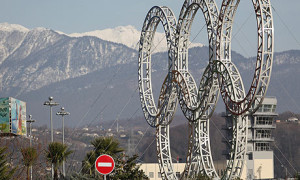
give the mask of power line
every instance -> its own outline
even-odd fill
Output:
[[[101,98],[107,88],[108,88],[109,84],[110,83],[112,82],[121,68],[120,66],[117,70],[118,71],[115,71],[111,79],[106,82],[106,85],[102,91],[101,90],[97,97],[90,106],[89,108],[84,115],[77,124],[72,132],[68,137],[72,136],[74,133],[76,129],[80,124],[86,117],[91,110],[99,99]]]
[[[151,126],[148,126],[142,137],[140,139],[136,146],[135,145],[134,152],[136,152],[136,150],[139,144],[146,134],[148,130],[150,127]]]
[[[281,160],[278,158],[277,155],[274,153],[275,158],[279,161],[282,166],[284,166]],[[287,172],[288,172],[288,173],[291,176],[291,173],[286,169]],[[285,167],[286,168],[286,167]]]
[[[286,157],[279,148],[274,141],[275,148],[276,147],[285,159],[293,169],[297,174],[297,171],[294,167]]]
[[[300,48],[300,43],[297,39],[295,35],[294,35],[290,29],[286,24],[279,14],[276,10],[274,6],[272,4],[272,8],[277,16],[278,16],[280,21],[288,31],[289,33],[298,45]]]
[[[156,139],[155,137],[145,150],[142,154],[138,160],[140,161],[141,157],[143,156],[153,143]]]
[[[136,92],[138,88],[139,87],[137,87],[127,102],[119,113],[116,119],[111,126],[112,127],[116,121],[117,121],[121,114],[129,103],[133,97]],[[161,39],[157,45],[155,47],[152,52],[155,50],[162,41],[164,39]],[[83,169],[83,165],[79,172],[80,174]],[[106,148],[105,150],[111,145],[109,144]],[[137,109],[134,114],[139,110]],[[91,157],[91,156],[87,159],[89,160]],[[95,152],[93,151],[92,153],[94,154]],[[139,42],[138,40],[137,45]],[[133,116],[134,115],[130,116],[133,117]],[[94,102],[93,105],[95,104]],[[97,99],[99,99],[98,97]],[[111,141],[110,143],[112,143]]]

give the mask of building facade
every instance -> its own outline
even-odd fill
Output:
[[[276,128],[276,122],[275,118],[279,115],[276,113],[277,99],[274,97],[265,97],[262,104],[256,112],[248,116],[248,132],[247,151],[246,162],[242,174],[241,179],[274,179],[274,156],[273,151],[271,148],[271,143],[273,143],[274,139],[272,135],[272,131]],[[226,113],[226,118],[228,133],[230,137],[232,124],[231,123],[231,115],[228,113]]]
[[[276,113],[277,99],[274,97],[266,97],[262,104],[256,112],[248,116],[248,122],[247,153],[246,160],[241,177],[241,179],[245,180],[260,179],[274,179],[274,154],[271,145],[274,141],[274,139],[272,135],[272,131],[276,128],[276,120],[275,118],[279,115]],[[150,179],[160,180],[161,176],[159,167],[158,163],[143,163],[140,167]],[[232,139],[232,116],[228,111],[224,115],[226,119],[226,124],[225,128],[227,132],[227,139]],[[176,174],[178,178],[183,171],[186,163],[173,163]],[[215,162],[217,172],[221,177],[224,173],[226,168],[226,163],[222,164],[221,162]],[[227,149],[224,154],[228,155],[231,149]],[[229,144],[227,141],[223,143]]]
[[[143,163],[142,165],[141,163],[140,169],[143,170],[150,180],[161,180],[162,178],[160,173],[159,164],[157,163]],[[178,178],[179,179],[181,174],[184,170],[185,167],[185,163],[173,163],[174,173],[175,171],[176,175]]]

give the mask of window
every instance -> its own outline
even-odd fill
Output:
[[[259,108],[257,111],[258,112],[275,112],[276,106],[276,105],[269,104],[265,104],[260,107]]]
[[[161,178],[161,174],[162,173],[158,172],[158,178]]]
[[[263,129],[258,129],[257,131],[256,129],[255,137],[258,139],[271,138],[271,130],[267,129],[269,130]]]
[[[259,112],[263,112],[262,109],[262,107],[258,107],[260,108],[256,111]]]
[[[154,178],[154,172],[149,172],[149,178]]]
[[[261,116],[257,117],[256,118],[256,124],[259,125],[272,125],[273,123],[273,117]]]
[[[255,143],[255,150],[258,151],[270,151],[270,143]]]
[[[263,105],[263,112],[272,112],[272,105],[268,104],[264,104],[266,105]]]
[[[273,105],[272,112],[275,112],[276,106],[277,105]]]
[[[249,155],[248,153],[248,158],[249,160],[253,160],[253,154],[251,152]]]

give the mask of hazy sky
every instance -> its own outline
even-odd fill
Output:
[[[84,32],[103,29],[117,27],[115,26],[133,25],[140,31],[146,14],[151,7],[155,5],[164,5],[170,7],[178,17],[183,1],[184,0],[0,0],[0,22],[5,22],[22,25],[28,28],[43,27],[65,32],[65,33]],[[273,12],[274,16],[276,39],[275,51],[280,51],[292,49],[300,49],[300,37],[299,33],[300,25],[300,0],[272,0],[272,4],[276,12]],[[251,0],[241,0],[236,19],[236,24],[234,28],[236,36],[233,40],[233,48],[246,56],[250,56],[254,54],[256,50],[256,24]],[[205,44],[206,38],[206,33],[204,29],[196,40]],[[202,26],[201,23],[196,24],[192,26],[195,35]],[[203,22],[203,16],[199,12],[198,20]],[[216,0],[220,8],[221,0]]]

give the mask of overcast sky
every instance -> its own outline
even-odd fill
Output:
[[[37,27],[43,27],[68,33],[80,32],[84,32],[109,28],[113,28],[118,26],[133,25],[140,31],[146,14],[151,7],[155,5],[164,5],[170,7],[174,12],[177,18],[184,0],[0,0],[0,22],[7,22],[13,24],[19,24],[31,29]],[[300,49],[300,37],[299,33],[300,25],[300,0],[272,0],[272,4],[276,12],[273,12],[275,25],[276,43],[275,50],[280,51],[292,49]],[[256,39],[256,27],[255,18],[251,1],[241,0],[236,19],[234,28],[235,32],[235,37],[233,40],[233,48],[246,56],[251,56],[255,53]],[[206,38],[205,31],[199,35],[198,40],[205,44]],[[196,23],[193,26],[194,35],[202,26],[200,22],[198,27]],[[199,13],[197,19],[203,22],[203,16]],[[216,0],[220,8],[221,0]],[[254,50],[249,50],[251,48]]]

